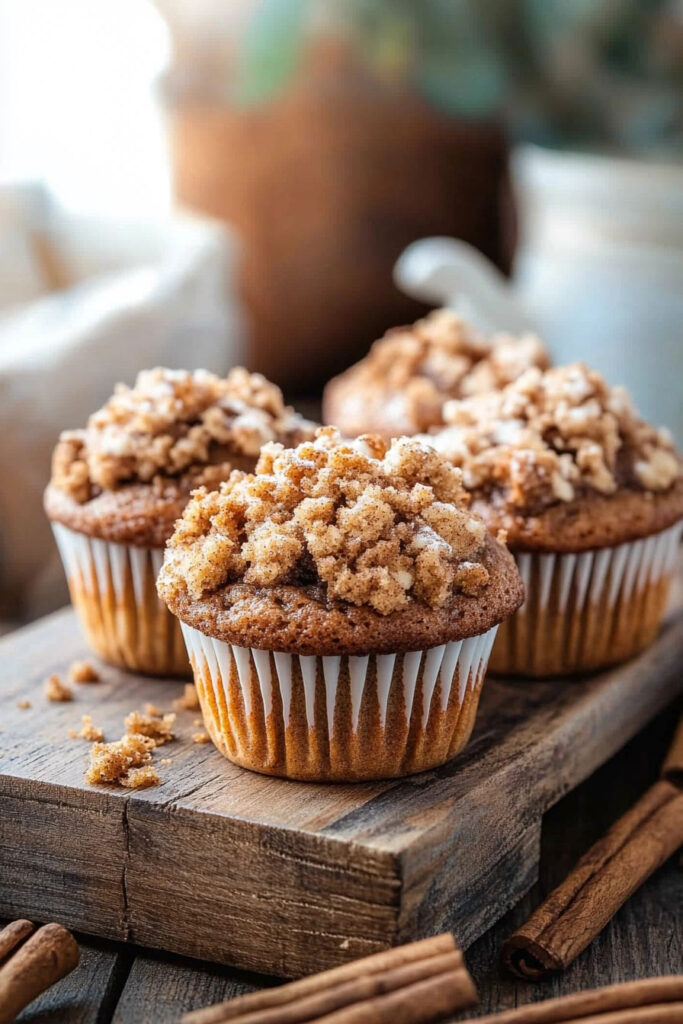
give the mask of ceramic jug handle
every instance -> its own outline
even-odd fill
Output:
[[[517,333],[534,330],[533,324],[515,297],[508,281],[492,263],[471,245],[456,239],[444,237],[431,237],[414,242],[403,251],[394,268],[394,280],[398,287],[410,296],[433,305],[446,305],[455,309],[478,329],[487,334],[502,331]]]

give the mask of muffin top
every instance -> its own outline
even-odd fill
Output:
[[[463,471],[464,484],[474,495],[474,506],[486,519],[491,528],[508,530],[511,547],[528,546],[532,550],[582,550],[644,536],[670,525],[683,514],[681,462],[668,431],[653,427],[640,418],[623,388],[609,387],[599,373],[578,363],[545,371],[533,367],[501,391],[447,403],[444,408],[445,428],[429,435],[428,440]]]
[[[193,488],[200,485],[214,486],[235,468],[254,468],[262,444],[275,440],[291,445],[313,435],[314,426],[285,405],[280,390],[261,376],[236,367],[225,379],[201,369],[193,372],[157,368],[140,372],[133,388],[120,383],[103,407],[91,415],[85,429],[63,432],[53,454],[51,479],[45,499],[49,516],[81,532],[123,542],[162,546]]]
[[[501,387],[515,379],[530,366],[548,366],[548,357],[541,340],[530,334],[517,337],[500,333],[487,340],[481,337],[456,313],[448,309],[437,309],[411,326],[393,329],[373,345],[366,357],[327,385],[324,398],[325,419],[336,424],[350,436],[372,428],[385,437],[419,433],[443,422],[442,407],[446,399],[482,393]]]
[[[508,552],[488,535],[483,522],[469,512],[460,472],[424,443],[402,437],[388,447],[380,438],[368,435],[345,443],[335,428],[323,428],[310,440],[289,451],[276,442],[264,446],[254,475],[237,471],[213,493],[201,488],[193,495],[169,542],[158,584],[159,593],[176,615],[203,632],[242,646],[317,654],[419,649],[482,632],[513,611],[522,599],[521,583]]]

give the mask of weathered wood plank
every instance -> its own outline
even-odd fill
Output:
[[[656,775],[663,750],[672,731],[675,714],[666,713],[589,780],[558,803],[544,818],[539,881],[520,906],[472,946],[465,957],[480,992],[480,1008],[466,1013],[463,1018],[502,1010],[522,1003],[634,978],[683,971],[683,922],[678,911],[683,904],[683,875],[674,859],[637,892],[597,939],[568,970],[543,984],[524,983],[505,974],[498,965],[501,941],[520,923],[612,821],[636,800]],[[232,997],[248,989],[272,983],[272,979],[245,975],[232,970],[185,960],[144,954],[136,959],[114,1015],[114,1024],[164,1024],[177,1020],[182,1013]]]
[[[498,1012],[521,1003],[648,976],[683,973],[683,874],[675,857],[636,892],[591,945],[565,971],[541,983],[524,982],[507,974],[499,964],[501,943],[565,876],[578,859],[641,794],[655,779],[682,706],[663,713],[629,745],[587,781],[557,804],[544,818],[539,881],[522,903],[468,950],[467,961],[481,994],[480,1014]]]
[[[47,704],[40,690],[45,676],[85,653],[71,612],[63,612],[0,642],[5,678],[0,745],[0,913],[53,916],[83,930],[271,973],[290,975],[316,969],[442,928],[452,928],[464,946],[474,940],[526,892],[536,877],[540,820],[544,811],[606,759],[683,689],[681,620],[671,621],[653,649],[624,667],[579,682],[528,683],[488,679],[474,738],[464,754],[446,767],[407,780],[367,785],[329,786],[287,782],[247,773],[226,761],[211,747],[191,743],[195,714],[180,715],[177,741],[163,750],[174,762],[162,770],[163,786],[138,793],[83,784],[83,764],[87,743],[67,738],[84,713],[90,713],[109,739],[121,734],[124,714],[150,700],[168,709],[179,684],[128,675],[106,667],[99,685],[74,687],[75,701],[60,705]],[[15,705],[20,698],[32,699],[33,708],[19,711]]]
[[[99,940],[85,940],[79,937],[80,960],[76,969],[40,996],[23,1011],[17,1019],[18,1024],[96,1024],[108,1020],[118,1001],[129,967],[130,955],[123,953]]]
[[[162,959],[158,956],[142,954],[136,958],[113,1017],[112,1024],[169,1024],[178,1020],[183,1013],[222,1001],[263,986],[266,980],[218,967],[213,967],[180,958]]]

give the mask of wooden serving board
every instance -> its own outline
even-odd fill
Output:
[[[0,641],[0,916],[58,920],[82,931],[283,976],[299,975],[439,930],[452,929],[465,948],[519,900],[537,878],[541,816],[558,798],[582,781],[683,690],[683,619],[675,615],[650,651],[620,668],[579,681],[534,682],[488,679],[474,736],[464,754],[443,768],[401,781],[353,785],[292,783],[249,773],[230,764],[210,745],[192,743],[197,713],[178,714],[178,738],[155,755],[172,757],[173,764],[160,767],[164,785],[136,793],[113,787],[88,787],[83,780],[88,743],[67,737],[87,712],[112,740],[122,733],[124,715],[150,701],[168,710],[180,684],[131,676],[104,665],[101,684],[74,686],[74,701],[50,705],[42,694],[43,679],[86,653],[73,613],[66,609]],[[33,702],[29,710],[16,707],[25,698]]]

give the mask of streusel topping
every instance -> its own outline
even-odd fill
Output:
[[[639,417],[623,387],[609,387],[600,374],[580,363],[543,372],[533,367],[502,391],[447,403],[443,411],[447,427],[425,438],[462,470],[465,487],[479,494],[496,494],[511,508],[534,513],[555,503],[572,501],[579,493],[593,491],[608,495],[625,486],[651,491],[667,491],[681,474],[681,464],[668,431],[650,426]]]
[[[82,504],[103,490],[113,490],[125,483],[144,482],[190,474],[195,483],[209,482],[213,474],[219,476],[215,464],[236,455],[256,458],[261,446],[270,440],[293,444],[313,435],[313,425],[285,406],[281,390],[261,376],[237,367],[224,379],[202,369],[192,372],[159,368],[139,372],[133,389],[121,383],[104,406],[90,416],[86,430],[65,431],[53,454],[52,483]]]
[[[371,607],[384,616],[403,608],[413,599],[440,608],[454,591],[475,594],[488,584],[488,572],[480,560],[485,538],[485,524],[467,510],[467,496],[461,484],[461,473],[424,443],[402,437],[388,446],[378,438],[367,434],[354,442],[343,442],[337,429],[329,427],[317,431],[316,439],[289,450],[274,442],[263,448],[254,476],[236,471],[216,492],[199,489],[192,498],[169,543],[159,582],[160,593],[169,601],[181,590],[197,598],[237,581],[268,589],[279,585],[324,586],[328,598]]]
[[[393,329],[373,345],[369,355],[352,369],[357,383],[374,384],[379,388],[399,392],[418,430],[423,430],[440,421],[439,413],[442,403],[450,397],[462,397],[499,388],[515,379],[529,366],[548,366],[548,357],[542,342],[531,334],[515,337],[508,334],[498,334],[487,340],[479,335],[454,310],[437,309],[411,326]]]

